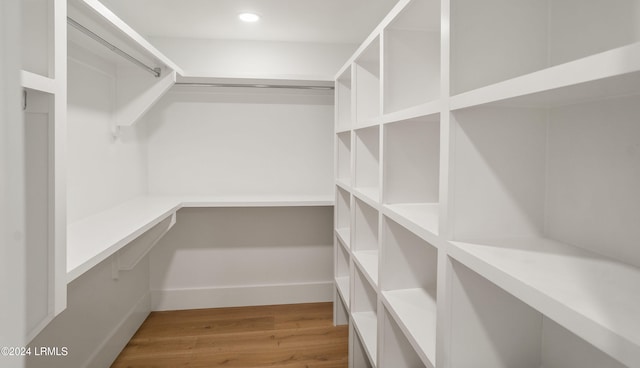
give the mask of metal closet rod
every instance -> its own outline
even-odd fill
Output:
[[[175,83],[176,86],[199,87],[225,87],[248,88],[265,88],[288,89],[293,89],[316,90],[334,90],[333,86],[305,85],[288,85],[266,84],[251,84],[217,83],[209,83],[187,82],[179,82]]]
[[[104,39],[89,29],[83,26],[70,17],[67,17],[67,23],[91,38],[109,49],[115,53],[137,65],[146,70],[152,74],[156,77],[160,77],[161,73],[161,68],[153,68],[148,66],[139,60]]]

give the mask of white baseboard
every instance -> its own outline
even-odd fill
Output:
[[[98,347],[88,360],[84,366],[88,368],[91,367],[109,367],[117,357],[150,313],[151,299],[150,292],[143,295],[128,313],[124,316],[122,320],[109,334]]]
[[[157,311],[227,307],[265,305],[290,304],[321,302],[329,302],[333,300],[334,284],[332,281],[325,282],[248,286],[189,289],[151,290],[151,304],[152,310]]]

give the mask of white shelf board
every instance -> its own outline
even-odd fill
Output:
[[[452,242],[449,251],[451,256],[582,338],[626,365],[635,366],[640,360],[640,269],[590,252],[582,249],[545,238],[521,238],[466,242]]]
[[[338,228],[335,230],[339,240],[347,250],[350,248],[350,236],[351,232],[349,228]]]
[[[249,196],[227,197],[205,196],[197,196],[179,197],[181,207],[280,207],[325,206],[334,206],[334,197],[332,194],[312,196],[307,195],[293,196]]]
[[[258,84],[281,85],[309,86],[334,87],[334,79],[328,75],[318,75],[306,74],[302,75],[296,74],[270,74],[266,75],[248,74],[195,74],[184,72],[178,77],[177,83],[195,83],[218,84]]]
[[[353,252],[354,262],[358,265],[365,276],[375,289],[377,288],[378,280],[378,259],[379,255],[377,250],[365,250],[361,251],[357,251]]]
[[[67,258],[67,283],[71,282],[81,275],[125,246],[133,240],[183,207],[210,207],[214,208],[235,207],[286,207],[309,206],[332,206],[334,201],[332,195],[324,196],[288,196],[252,197],[181,197],[143,196],[68,225]]]
[[[435,297],[436,293],[435,287],[431,290],[419,289],[410,289],[387,291],[382,291],[382,299],[389,311],[405,334],[407,338],[427,367],[435,368],[436,338],[437,306]]]
[[[373,118],[366,120],[359,121],[355,123],[355,130],[365,129],[373,127],[380,125],[381,119],[381,117],[375,117],[377,118]]]
[[[162,221],[178,210],[180,206],[180,202],[173,198],[145,197],[140,197],[113,208],[73,223],[68,226],[67,256],[67,283],[71,282],[84,273],[119,250],[130,242]]]
[[[375,312],[358,312],[352,313],[352,317],[356,331],[360,337],[365,347],[366,352],[372,365],[376,366],[377,362],[377,316]]]
[[[442,108],[442,100],[436,100],[430,102],[419,105],[383,115],[381,119],[381,124],[385,124],[411,119],[421,117],[433,117],[433,121],[437,121]]]
[[[184,74],[183,70],[171,60],[154,47],[153,45],[105,6],[99,0],[73,0],[69,2],[69,16],[108,41],[114,43],[119,47],[125,47],[134,51],[144,57],[169,68],[180,74]],[[87,24],[91,22],[94,24]]]
[[[337,128],[335,131],[336,134],[346,133],[351,132],[351,128]]]
[[[56,83],[54,79],[24,70],[21,70],[21,83],[22,87],[34,90],[51,94],[56,94]]]
[[[438,236],[439,230],[439,203],[403,203],[401,204],[384,204],[382,210],[383,214],[401,225],[432,245],[438,247],[441,240]]]
[[[349,284],[350,282],[349,277],[336,277],[335,280],[337,287],[338,290],[342,298],[345,303],[347,308],[349,307],[350,299],[349,288]]]
[[[337,185],[343,189],[350,192],[351,190],[351,182],[350,178],[337,178],[336,181],[336,185]]]
[[[490,104],[525,107],[544,107],[565,105],[616,96],[636,94],[640,91],[640,43],[635,43],[630,45],[618,48],[559,65],[467,92],[451,97],[450,104],[452,110]]]
[[[355,187],[353,190],[353,194],[359,199],[366,203],[373,208],[378,209],[379,207],[379,196],[380,190],[376,187]]]

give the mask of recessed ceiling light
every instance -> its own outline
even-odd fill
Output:
[[[259,20],[260,19],[259,15],[258,15],[254,13],[241,13],[238,18],[244,22],[255,22]]]

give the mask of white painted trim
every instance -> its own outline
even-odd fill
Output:
[[[150,313],[151,299],[151,294],[148,292],[141,297],[127,314],[123,316],[122,320],[106,337],[97,347],[93,354],[89,358],[83,367],[107,367],[111,365]]]
[[[333,300],[334,282],[330,281],[289,284],[238,286],[191,289],[151,290],[151,308],[155,311],[231,307],[265,305],[291,304],[319,302],[329,302]]]

